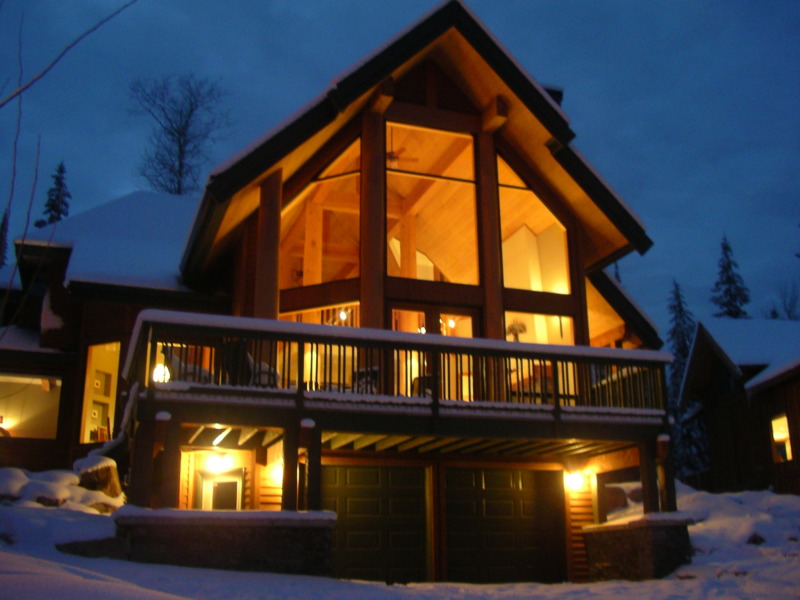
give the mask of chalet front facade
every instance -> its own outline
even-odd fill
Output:
[[[61,272],[43,309],[83,331],[93,319],[84,308],[101,297],[115,327],[110,372],[89,364],[88,345],[80,332],[60,344],[78,356],[94,386],[118,385],[120,402],[112,422],[132,504],[193,509],[330,509],[338,514],[333,570],[340,576],[382,580],[559,581],[587,576],[581,526],[604,520],[602,482],[625,472],[641,479],[645,512],[674,509],[674,495],[665,450],[664,363],[656,330],[602,268],[633,250],[644,252],[652,244],[640,223],[570,144],[574,136],[553,92],[545,90],[525,74],[459,1],[447,3],[341,78],[308,109],[214,171],[209,178],[180,261],[180,287],[162,296],[150,286],[93,281],[92,296],[77,298]],[[83,393],[65,402],[96,418]],[[30,256],[31,244],[21,243],[17,254]]]

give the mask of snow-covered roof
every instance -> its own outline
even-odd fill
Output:
[[[701,322],[704,326],[734,364],[741,367],[764,366],[764,370],[746,384],[748,389],[760,384],[789,369],[800,360],[800,321],[794,321],[763,319],[711,319]]]
[[[179,291],[186,290],[179,282],[179,263],[198,204],[198,199],[162,193],[140,191],[135,192],[67,218],[55,224],[28,232],[25,244],[51,244],[55,246],[72,248],[65,283],[79,281]]]

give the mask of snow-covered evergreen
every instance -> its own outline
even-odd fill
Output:
[[[738,265],[734,259],[731,247],[726,236],[723,236],[721,247],[721,254],[718,264],[718,277],[713,287],[711,301],[720,309],[713,316],[733,318],[749,318],[744,306],[751,301],[749,291],[738,271]]]
[[[64,161],[60,162],[52,176],[53,184],[48,191],[44,211],[45,218],[36,220],[34,224],[37,228],[41,228],[45,226],[59,221],[69,215],[69,201],[71,198],[71,194],[68,189],[65,178],[66,172]]]
[[[707,467],[707,446],[705,430],[699,403],[695,400],[681,403],[681,389],[688,359],[696,330],[696,322],[686,302],[681,287],[674,279],[668,305],[670,320],[670,328],[668,332],[668,343],[674,359],[669,368],[668,391],[668,413],[672,421],[671,436],[677,477],[682,479]]]
[[[690,350],[696,325],[692,312],[688,308],[681,288],[677,281],[673,280],[673,286],[668,304],[670,319],[670,328],[668,332],[668,343],[674,359],[669,369],[669,378],[668,382],[669,402],[668,410],[671,417],[676,417],[677,404],[686,364]]]

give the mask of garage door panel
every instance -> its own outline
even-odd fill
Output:
[[[397,516],[424,516],[425,512],[425,507],[423,499],[411,498],[404,498],[400,499],[390,499],[389,506],[390,514]]]
[[[484,489],[489,490],[508,490],[517,488],[516,472],[507,470],[483,470]]]
[[[379,534],[374,532],[365,532],[351,531],[346,533],[345,540],[345,546],[347,550],[358,550],[379,551],[381,548],[381,540]]]
[[[464,469],[449,469],[445,471],[446,488],[451,490],[466,489],[474,489],[477,484],[476,479],[477,472],[472,470]]]
[[[346,511],[349,516],[368,516],[377,517],[381,515],[381,511],[380,500],[372,498],[348,498],[346,502]]]
[[[498,517],[514,517],[515,513],[515,503],[513,499],[506,500],[486,500],[484,503],[484,508],[483,513],[486,518]]]
[[[378,487],[381,483],[381,472],[380,468],[374,467],[360,467],[356,468],[350,467],[346,467],[346,481],[348,486]]]

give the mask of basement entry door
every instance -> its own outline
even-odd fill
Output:
[[[445,474],[446,577],[448,581],[488,583],[532,581],[543,582],[560,582],[566,580],[566,552],[565,499],[561,472],[511,469],[447,468]]]
[[[398,583],[428,580],[426,545],[426,470],[422,467],[356,466],[331,466],[323,466],[322,477],[323,509],[337,512],[337,523],[334,536],[333,553],[333,574],[338,577]]]

